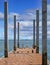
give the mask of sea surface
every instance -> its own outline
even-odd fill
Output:
[[[33,44],[33,41],[31,40],[20,40],[20,48],[24,48],[23,47],[25,48],[27,47],[31,48]],[[4,40],[0,40],[0,58],[4,56]],[[9,40],[8,43],[8,50],[9,52],[13,50],[14,41],[13,40]],[[48,57],[49,62],[50,60],[50,40],[48,40],[47,43],[47,47]],[[42,52],[42,40],[39,41],[39,48],[40,46],[39,50],[41,54]],[[16,47],[17,45],[17,40],[16,42]]]

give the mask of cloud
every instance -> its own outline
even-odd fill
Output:
[[[25,10],[25,12],[21,14],[13,12],[11,12],[8,14],[8,18],[13,19],[14,15],[16,15],[16,19],[20,21],[22,20],[23,22],[23,20],[26,21],[24,20],[29,21],[33,21],[31,20],[36,19],[36,10],[32,9],[27,9],[29,10]],[[48,16],[48,20],[50,20],[50,4],[48,4],[47,6],[48,10],[47,8],[48,14],[47,12]],[[39,17],[41,21],[42,19],[42,9],[39,9]],[[3,19],[4,17],[4,13],[0,12],[0,19]]]
[[[20,36],[21,38],[25,38],[32,39],[33,37],[32,38],[33,34],[33,19],[36,19],[36,10],[32,9],[29,9],[27,10],[23,13],[22,14],[11,12],[8,14],[8,20],[11,19],[13,20],[11,21],[8,23],[9,33],[9,38],[11,36],[11,32],[13,36],[12,30],[13,32],[14,28],[14,24],[10,23],[10,22],[14,22],[14,15],[16,15],[16,30],[18,30],[18,26],[17,22],[20,22]],[[47,22],[48,29],[47,27],[48,30],[47,35],[48,33],[48,37],[50,37],[50,5],[47,6],[48,10],[47,8],[48,12],[47,10],[48,14],[47,12],[48,15]],[[41,37],[42,31],[42,10],[40,9],[38,10],[40,11],[39,16],[40,20],[39,25],[39,29],[40,39],[42,36]],[[0,13],[0,20],[3,20],[4,19],[4,15],[1,11]],[[35,25],[36,27],[36,24]]]
[[[14,15],[16,15],[16,19],[20,19],[19,18],[20,15],[17,13],[11,12],[8,16],[9,19],[14,19]]]
[[[0,13],[0,19],[1,21],[4,17],[4,15],[1,11]]]
[[[8,28],[10,29],[14,29],[14,25],[12,24],[8,24]]]

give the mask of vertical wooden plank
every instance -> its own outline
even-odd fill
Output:
[[[39,10],[36,10],[36,45],[37,49],[36,47],[36,53],[39,53]]]
[[[20,48],[19,45],[19,21],[18,23],[18,46],[17,44],[18,48]]]
[[[16,51],[16,15],[14,15],[14,51]]]
[[[47,0],[42,0],[42,65],[47,65]]]
[[[7,18],[7,1],[4,1],[4,56],[5,58],[8,57],[8,45],[7,47],[8,42],[8,38],[7,31],[8,33],[7,28],[8,23]]]
[[[33,20],[33,47],[35,50],[35,20]]]

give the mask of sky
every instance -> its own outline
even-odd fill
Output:
[[[42,0],[7,0],[8,6],[8,39],[13,39],[14,37],[14,23],[13,25],[14,21],[14,15],[16,15],[16,40],[17,38],[17,22],[20,22],[20,39],[33,39],[33,19],[37,20],[36,19],[36,9],[39,9],[39,37],[41,40],[42,36]],[[0,0],[0,39],[4,39],[4,0]],[[47,8],[47,17],[48,15],[47,22],[47,28],[48,32],[47,30],[47,36],[49,40],[50,38],[50,0],[46,0],[48,1]],[[36,25],[36,24],[35,23],[35,25]],[[35,31],[35,33],[36,33],[36,32]]]

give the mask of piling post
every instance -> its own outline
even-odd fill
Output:
[[[42,0],[42,65],[47,65],[47,0]]]
[[[18,23],[18,44],[17,45],[19,49],[19,21]]]
[[[8,42],[8,38],[7,35],[8,37],[7,32],[8,32],[7,29],[8,22],[7,19],[7,1],[4,1],[4,56],[5,58],[8,57],[8,45],[7,47]]]
[[[37,8],[36,13],[36,53],[39,53],[39,10]]]
[[[35,50],[35,20],[33,20],[33,47]]]
[[[14,15],[14,51],[16,51],[16,15]]]

